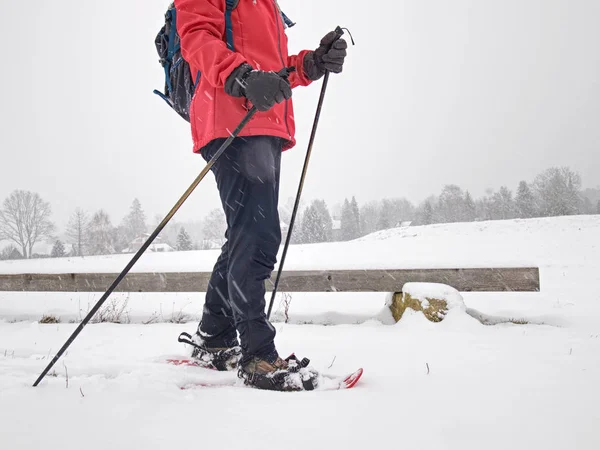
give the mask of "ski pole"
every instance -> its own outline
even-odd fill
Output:
[[[257,107],[253,107],[246,115],[235,130],[231,134],[209,161],[201,172],[167,215],[138,251],[120,274],[90,311],[47,366],[37,379],[33,385],[34,388],[40,383],[48,372],[59,359],[115,289],[146,250],[160,233],[197,186],[210,170],[216,161],[229,146],[247,124],[257,111]]]
[[[329,79],[330,72],[326,70],[324,77],[322,87],[309,142],[295,202],[283,251],[272,293],[266,319],[269,320],[282,273],[287,253],[291,239],[294,224],[298,210],[301,196],[306,176],[318,125]],[[340,38],[344,33],[344,29],[338,26],[335,31],[337,36],[336,40]]]

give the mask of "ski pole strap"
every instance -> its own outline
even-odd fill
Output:
[[[355,45],[352,35],[349,30],[348,28],[337,26],[335,30],[338,40],[344,33],[344,29],[349,35],[353,46],[354,45]]]

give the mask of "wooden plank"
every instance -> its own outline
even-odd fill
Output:
[[[474,291],[496,292],[503,291],[531,292],[540,291],[539,268],[496,268],[460,269],[373,270],[292,271],[285,272],[282,276],[279,290],[285,292],[400,292],[403,285],[407,282],[428,282],[448,284],[463,292]],[[105,292],[118,274],[32,274],[0,275],[0,291],[75,292]],[[166,273],[129,273],[115,290],[119,292],[205,292],[211,273],[187,272],[168,272]],[[266,283],[267,290],[271,292],[275,274]]]

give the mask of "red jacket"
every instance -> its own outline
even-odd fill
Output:
[[[241,63],[248,63],[255,69],[278,72],[284,67],[294,66],[297,70],[289,78],[292,88],[309,85],[311,81],[303,71],[303,60],[307,50],[301,52],[297,55],[289,56],[284,25],[276,0],[241,0],[232,13],[232,23],[235,53],[227,49],[225,33],[225,0],[174,0],[177,11],[177,29],[181,39],[182,55],[190,65],[193,75],[199,70],[202,75],[190,108],[190,119],[195,153],[215,138],[229,137],[250,109],[245,97],[238,98],[227,95],[224,90],[225,80]],[[239,136],[266,135],[277,136],[288,140],[284,150],[295,146],[295,127],[292,100],[290,99],[265,112],[257,112]]]

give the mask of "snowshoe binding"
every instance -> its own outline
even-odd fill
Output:
[[[197,333],[193,336],[184,332],[178,337],[178,341],[192,346],[191,358],[193,359],[202,367],[220,371],[227,371],[236,369],[241,358],[241,347],[237,346],[233,347],[222,347],[216,348],[208,347],[202,337]]]
[[[300,360],[293,354],[284,360],[278,357],[272,362],[255,357],[248,362],[240,366],[238,370],[238,377],[244,380],[246,385],[261,389],[279,391],[291,391],[314,390],[318,385],[318,374],[314,369],[308,368],[310,360],[306,358]]]

